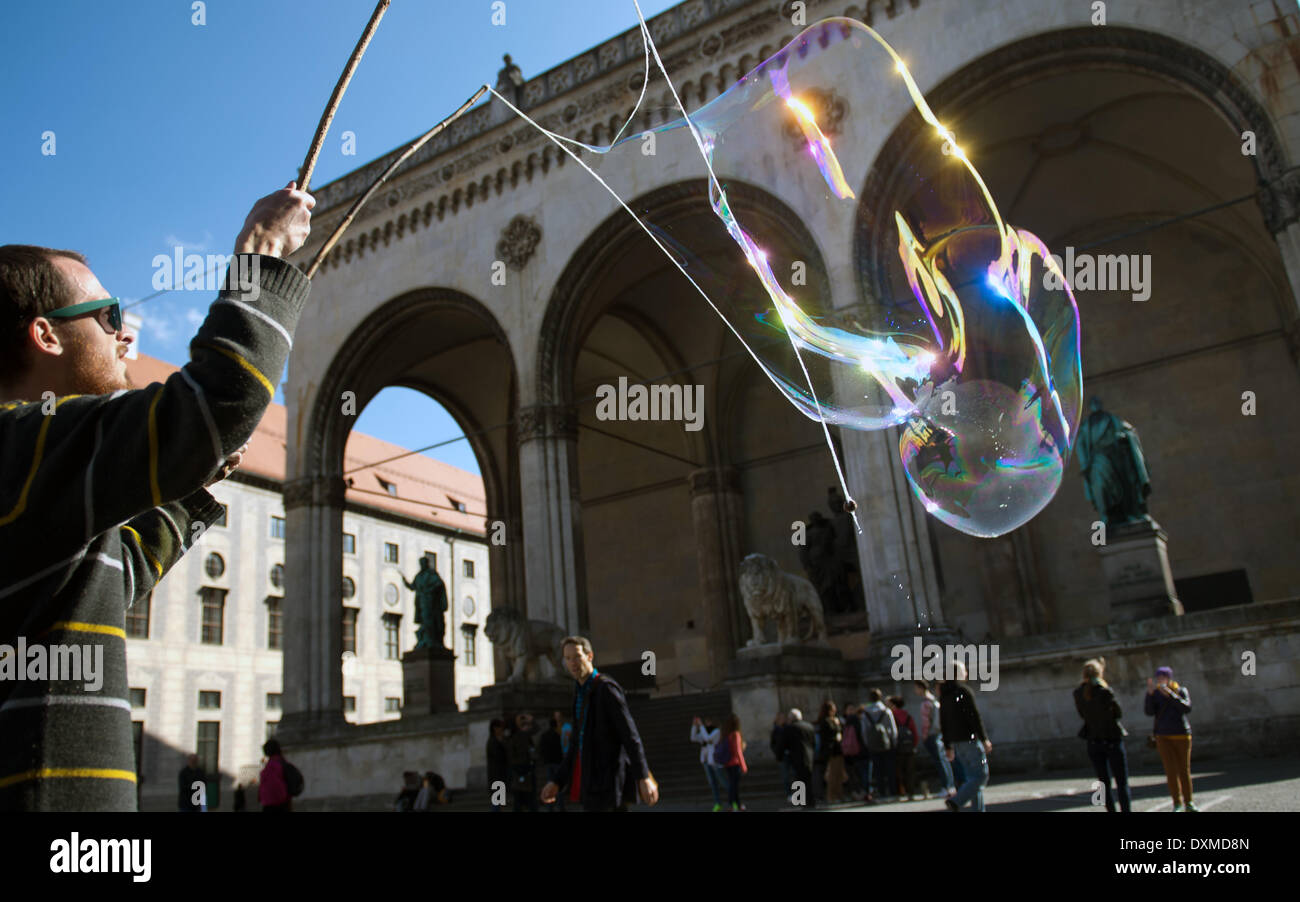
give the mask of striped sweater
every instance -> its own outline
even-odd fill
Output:
[[[226,283],[190,346],[191,361],[165,382],[109,395],[61,397],[50,404],[19,402],[0,405],[0,810],[120,811],[137,809],[136,769],[127,682],[125,612],[150,591],[221,515],[221,508],[203,486],[215,476],[226,458],[249,439],[271,400],[311,283],[294,266],[275,257],[257,258],[258,286],[248,293]],[[49,666],[73,646],[102,657],[102,672],[90,683],[73,668]]]

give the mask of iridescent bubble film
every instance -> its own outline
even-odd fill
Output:
[[[929,512],[952,527],[977,537],[1002,535],[1028,521],[1048,504],[1062,480],[1080,415],[1081,380],[1078,312],[1072,294],[1040,239],[1006,222],[960,141],[930,110],[901,58],[877,33],[857,20],[838,18],[816,23],[722,94],[698,109],[603,149],[590,165],[636,215],[747,347],[771,380],[802,413],[825,424],[861,430],[898,429],[900,458],[910,484]],[[638,200],[665,177],[664,168],[684,181],[697,181],[709,212]],[[901,121],[916,125],[909,142],[888,142],[894,153],[880,152]],[[701,216],[726,235],[727,242],[703,229]]]

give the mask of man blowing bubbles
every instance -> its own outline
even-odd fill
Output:
[[[0,482],[0,645],[73,644],[102,643],[105,679],[97,692],[68,680],[0,680],[0,810],[136,810],[136,775],[126,671],[125,610],[149,593],[206,528],[219,520],[223,509],[205,489],[238,466],[243,449],[273,397],[311,283],[285,259],[306,242],[314,200],[292,183],[255,203],[234,245],[231,273],[190,346],[191,361],[164,383],[131,388],[124,358],[131,339],[123,332],[120,301],[107,293],[79,253],[21,245],[0,246]],[[252,284],[233,273],[256,273]]]

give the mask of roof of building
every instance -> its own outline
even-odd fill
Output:
[[[485,533],[486,502],[482,478],[472,473],[354,430],[348,436],[344,457],[344,473],[371,462],[387,460],[403,453],[407,456],[348,474],[347,502],[388,511],[448,528],[465,530],[480,535]],[[284,483],[286,467],[286,407],[272,402],[250,440],[249,447],[239,469],[243,472]],[[126,364],[133,383],[138,386],[165,381],[179,367],[141,353]],[[466,507],[464,514],[454,509],[458,502]]]

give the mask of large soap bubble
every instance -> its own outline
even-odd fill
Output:
[[[1062,481],[1080,414],[1081,381],[1078,314],[1071,292],[1040,239],[1004,222],[980,175],[955,136],[932,113],[900,58],[875,31],[855,20],[835,17],[815,24],[721,95],[694,112],[601,149],[591,165],[620,198],[636,198],[667,173],[702,179],[716,236],[702,236],[700,218],[633,202],[637,216],[747,346],[770,379],[801,412],[825,424],[864,430],[898,428],[900,457],[910,484],[930,514],[971,536],[999,536],[1025,523],[1046,506]],[[919,117],[919,135],[897,160],[867,179],[887,136],[908,116]]]

